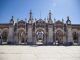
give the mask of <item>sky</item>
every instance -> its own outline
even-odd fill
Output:
[[[52,14],[52,19],[54,20],[55,17],[57,21],[58,20],[62,20],[63,17],[65,23],[67,19],[67,18],[65,17],[70,16],[70,21],[71,19],[72,24],[80,24],[80,0],[0,0],[0,23],[8,23],[10,21],[11,17],[11,16],[15,16],[14,17],[15,22],[17,19],[21,20],[25,20],[26,17],[28,21],[29,15],[29,11],[32,10],[34,20],[35,18],[39,19],[42,18],[43,19],[48,17],[49,10],[51,10]]]

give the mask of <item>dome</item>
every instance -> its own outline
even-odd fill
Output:
[[[25,23],[25,21],[21,20],[17,23]]]
[[[45,21],[41,19],[40,19],[35,22],[37,23],[45,23]]]
[[[63,24],[63,22],[59,20],[54,23],[58,24]]]

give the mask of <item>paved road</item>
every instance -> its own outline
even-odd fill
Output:
[[[0,46],[0,60],[80,60],[80,47],[78,46],[71,46],[67,47],[63,46],[9,46],[3,45],[5,46]]]

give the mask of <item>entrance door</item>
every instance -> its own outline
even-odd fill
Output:
[[[36,34],[36,39],[37,39],[36,43],[39,44],[43,44],[44,36],[44,32],[42,31],[37,31]]]
[[[73,35],[73,39],[74,45],[77,45],[78,43],[78,33],[77,32],[73,32],[72,35]]]

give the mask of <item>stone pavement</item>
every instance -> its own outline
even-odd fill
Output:
[[[3,45],[4,46],[0,46],[0,60],[80,60],[80,46],[20,46],[22,45],[17,46],[13,46]]]

